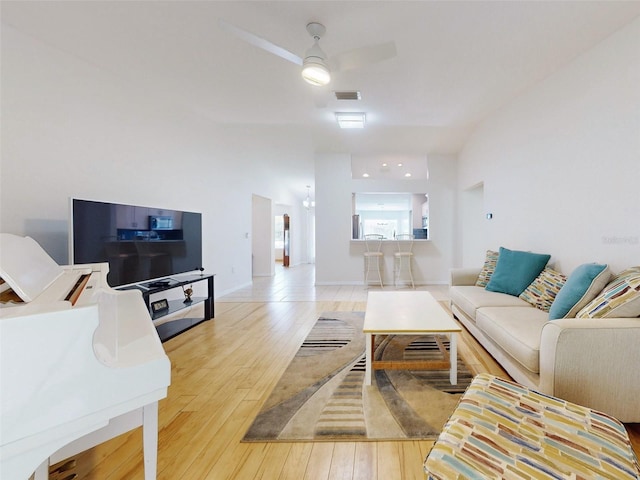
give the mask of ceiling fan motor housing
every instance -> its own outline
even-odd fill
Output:
[[[325,26],[317,22],[311,22],[307,24],[306,28],[308,32],[314,39],[318,40],[326,33],[326,29]]]
[[[326,55],[319,45],[316,40],[313,46],[306,51],[304,60],[305,62],[309,59],[318,59],[324,63],[326,60]]]

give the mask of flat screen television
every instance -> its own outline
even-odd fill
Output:
[[[114,287],[153,280],[200,269],[202,265],[202,213],[190,212],[86,200],[71,198],[69,247],[71,264],[79,264],[109,262],[108,284]]]

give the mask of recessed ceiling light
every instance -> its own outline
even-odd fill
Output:
[[[398,163],[397,165],[398,167],[402,167],[404,165],[402,163]]]
[[[405,173],[405,177],[411,177],[412,176],[411,173],[407,173],[409,172]]]
[[[359,112],[336,112],[335,115],[340,128],[364,128],[365,118],[365,113]]]
[[[365,178],[368,178],[369,176],[369,174],[368,173],[364,173],[362,176]]]
[[[386,163],[382,163],[382,167],[386,167],[389,165]]]

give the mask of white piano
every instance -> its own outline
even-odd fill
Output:
[[[0,304],[0,479],[5,480],[27,480],[32,474],[36,480],[47,479],[49,466],[141,425],[143,429],[145,480],[156,479],[158,425],[158,401],[167,396],[171,368],[139,290],[116,291],[107,285],[108,264],[60,266],[31,238],[0,233],[0,294],[4,300],[14,298]]]

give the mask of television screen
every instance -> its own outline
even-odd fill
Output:
[[[79,264],[109,262],[108,284],[112,287],[131,284],[196,270],[202,266],[202,214],[198,213],[76,199],[71,200],[71,214],[70,263]]]

